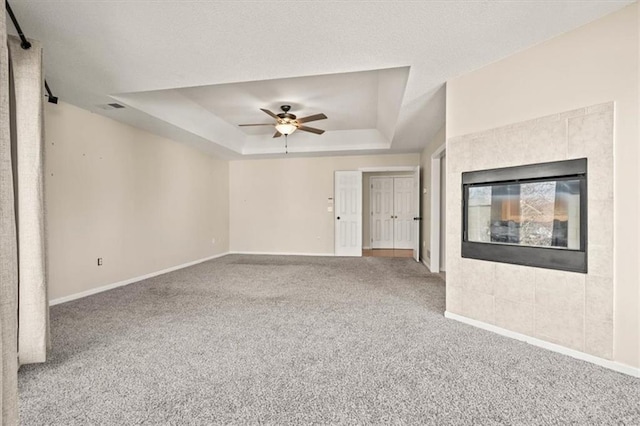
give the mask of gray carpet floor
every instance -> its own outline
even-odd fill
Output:
[[[640,424],[640,384],[639,380],[444,318],[444,282],[411,259],[282,257],[233,255],[51,308],[52,353],[47,364],[23,366],[19,373],[21,419],[24,425],[230,424],[585,424]]]

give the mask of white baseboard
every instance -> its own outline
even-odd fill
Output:
[[[633,367],[628,365],[605,359],[559,345],[519,333],[508,330],[480,321],[468,318],[460,315],[445,311],[444,316],[448,318],[511,338],[525,342],[529,344],[549,350],[600,366],[621,373],[640,378],[640,368]]]
[[[232,254],[255,255],[263,255],[286,256],[307,256],[328,257],[333,257],[336,255],[333,253],[305,253],[283,252],[264,252],[242,251],[231,251],[227,254]]]
[[[363,245],[362,250],[369,250],[372,248],[368,246],[366,247],[365,247]]]
[[[58,298],[49,301],[49,306],[52,306],[71,301],[120,287],[140,281],[160,275],[191,266],[228,255],[229,252],[219,254],[178,265],[165,269],[140,276],[125,280],[95,288],[89,290]]]

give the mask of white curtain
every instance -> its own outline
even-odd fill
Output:
[[[17,292],[18,288],[16,227],[15,223],[13,173],[11,153],[9,85],[9,65],[6,29],[6,18],[3,12],[0,17],[0,334],[0,352],[2,356],[1,369],[0,401],[2,410],[1,425],[17,424],[17,372],[18,368],[17,347]]]
[[[43,180],[43,96],[42,49],[38,43],[32,41],[32,47],[26,51],[21,48],[19,39],[6,36],[6,18],[3,13],[0,22],[0,230],[0,351],[2,355],[0,388],[2,409],[1,425],[18,423],[17,398],[17,372],[19,365],[45,361],[48,342],[48,305],[46,279]]]
[[[45,361],[48,338],[48,306],[46,281],[43,180],[43,101],[42,50],[39,43],[31,41],[32,47],[26,51],[20,47],[20,40],[16,37],[9,37],[8,43],[10,63],[11,125],[14,189],[18,245],[18,353],[20,365]]]

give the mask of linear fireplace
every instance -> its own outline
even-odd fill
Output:
[[[462,257],[577,272],[587,273],[587,158],[581,159],[462,173],[463,199],[463,222]]]

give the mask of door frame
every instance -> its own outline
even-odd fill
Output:
[[[398,178],[411,178],[415,177],[411,174],[388,174],[390,175],[372,176],[368,179],[385,178],[389,178],[393,179]],[[371,237],[373,230],[373,223],[369,219],[369,234]],[[372,208],[373,199],[370,195],[369,204],[369,212],[371,212]],[[394,193],[393,207],[395,208],[395,191]],[[363,209],[363,218],[364,220],[365,213]],[[365,242],[363,238],[363,250]],[[395,249],[395,243],[394,246],[390,249]],[[401,173],[396,170],[395,173]],[[394,182],[394,191],[395,189],[395,180]],[[368,190],[371,191],[371,189],[369,186]],[[364,191],[364,184],[363,186],[363,193]],[[371,249],[373,247],[368,247]]]
[[[380,172],[415,172],[416,167],[420,168],[420,164],[416,166],[382,166],[364,167],[360,167],[356,170],[363,173]],[[418,197],[420,197],[420,189],[422,183],[418,182]],[[418,206],[419,211],[421,211],[421,205]]]
[[[442,238],[447,236],[441,236],[440,225],[441,198],[443,194],[441,194],[441,161],[446,152],[446,143],[436,149],[431,156],[431,204],[430,237],[430,261],[429,270],[433,273],[440,273],[440,243]]]
[[[364,173],[379,172],[412,172],[415,170],[415,166],[389,166],[385,167],[384,166],[380,167],[361,167],[356,170]]]

